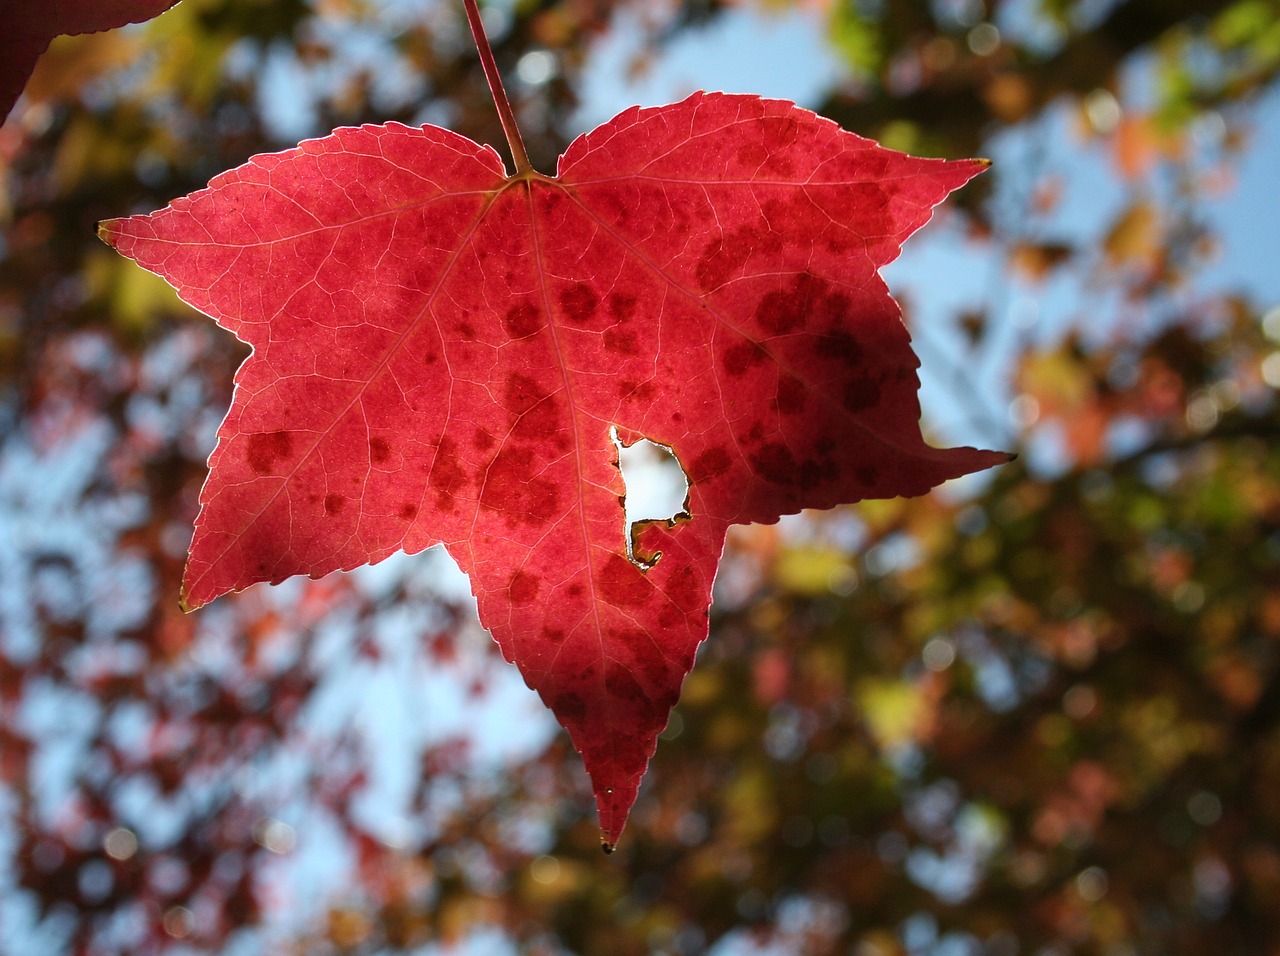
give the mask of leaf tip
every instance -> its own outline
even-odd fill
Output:
[[[115,226],[119,220],[113,219],[100,221],[97,225],[96,233],[98,238],[108,246],[115,247],[115,241],[117,234]]]
[[[601,844],[602,852],[606,855],[610,855],[614,852],[615,848],[614,844],[602,839]]]
[[[196,603],[194,604],[190,601],[185,583],[180,589],[179,598],[179,607],[184,614],[188,614],[202,607],[205,602]]]

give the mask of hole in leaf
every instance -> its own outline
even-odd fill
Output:
[[[627,446],[621,442],[616,428],[611,428],[611,437],[618,450],[618,462],[624,481],[625,536],[628,559],[645,571],[656,564],[661,556],[660,552],[650,557],[637,554],[634,545],[637,524],[654,521],[672,522],[689,517],[687,510],[688,480],[673,451],[667,446],[644,439]]]

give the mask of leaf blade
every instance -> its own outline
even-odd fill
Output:
[[[482,622],[566,727],[593,780],[606,845],[616,843],[659,735],[706,631],[712,588],[728,525],[869,497],[922,493],[943,480],[1006,460],[999,453],[929,447],[918,432],[917,359],[879,272],[940,200],[983,167],[893,154],[789,103],[722,94],[698,94],[670,107],[628,111],[569,146],[555,180],[532,173],[507,178],[496,153],[445,130],[388,125],[343,129],[285,152],[259,156],[155,214],[104,224],[104,239],[172,283],[183,298],[252,346],[211,461],[183,592],[192,608],[256,582],[322,574],[443,542],[471,579]],[[674,449],[690,479],[688,518],[644,527],[638,545],[663,558],[646,571],[629,561],[614,429],[628,442],[644,436]]]

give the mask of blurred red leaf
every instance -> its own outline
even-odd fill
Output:
[[[174,6],[179,0],[56,0],[52,2],[27,2],[17,0],[4,5],[0,46],[0,122],[7,115],[19,96],[38,59],[55,37],[99,32],[150,19]]]

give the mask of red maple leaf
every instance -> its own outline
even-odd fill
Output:
[[[150,19],[174,6],[179,0],[2,0],[3,12],[0,19],[0,123],[6,117],[21,93],[39,58],[56,36],[99,32]]]
[[[628,110],[569,146],[553,179],[530,170],[483,43],[482,47],[519,170],[508,177],[496,152],[444,129],[393,124],[341,129],[282,153],[260,155],[156,213],[103,223],[104,240],[171,283],[184,299],[252,346],[211,461],[185,578],[184,601],[192,608],[257,582],[328,573],[442,543],[470,576],[482,622],[567,729],[593,780],[606,848],[616,840],[707,625],[712,585],[728,526],[866,498],[921,494],[944,480],[1008,460],[1002,453],[926,446],[919,431],[917,362],[896,305],[877,273],[945,195],[985,167],[981,161],[943,162],[888,151],[788,102],[702,92],[672,106]],[[639,527],[633,562],[627,546],[614,428],[626,445],[645,437],[672,448],[690,481],[685,515]]]

